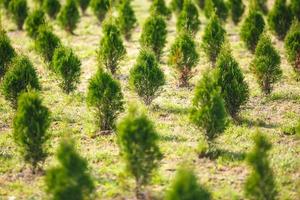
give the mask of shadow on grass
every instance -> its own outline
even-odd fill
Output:
[[[187,139],[176,135],[160,135],[160,139],[161,141],[170,142],[183,142],[187,141]]]
[[[163,107],[159,105],[156,104],[151,107],[151,110],[156,112],[160,112],[172,114],[179,114],[184,115],[189,114],[189,108],[180,107],[164,106]]]
[[[211,150],[205,153],[206,154],[199,155],[199,158],[206,157],[212,160],[217,160],[215,159],[222,158],[223,160],[230,161],[243,161],[245,159],[246,155],[246,153],[242,152],[235,152],[223,149],[219,149],[217,148],[212,150]]]
[[[244,118],[240,118],[236,123],[239,125],[245,125],[250,128],[253,127],[270,128],[278,128],[279,126],[279,125],[272,123],[267,123],[264,121],[260,119],[252,120],[253,119]]]

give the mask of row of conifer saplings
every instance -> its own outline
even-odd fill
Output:
[[[155,126],[148,118],[145,113],[133,106],[129,106],[128,112],[118,124],[116,130],[117,143],[120,151],[121,156],[126,165],[126,173],[130,174],[134,179],[136,184],[135,193],[137,199],[146,199],[145,187],[151,183],[151,178],[158,168],[163,158],[163,154],[159,147],[159,133],[156,131]],[[31,165],[33,174],[42,169],[42,165],[47,157],[49,144],[51,136],[47,130],[50,125],[50,113],[47,107],[43,105],[42,100],[37,92],[31,91],[20,94],[17,111],[13,121],[13,137],[25,162]],[[68,138],[61,141],[56,154],[58,164],[46,170],[45,180],[46,186],[45,190],[51,199],[61,200],[66,199],[76,199],[80,200],[97,198],[95,180],[90,173],[87,160],[78,154],[74,146],[74,142]],[[256,132],[254,139],[255,148],[246,156],[246,160],[252,170],[245,182],[245,195],[250,199],[268,199],[272,200],[277,198],[278,193],[271,168],[268,159],[268,152],[271,148],[271,144],[261,132]],[[175,177],[163,198],[169,200],[179,199],[194,200],[208,200],[212,199],[212,195],[206,187],[198,183],[197,178],[193,171],[190,167],[185,166],[179,168]],[[214,149],[214,157],[218,150]]]

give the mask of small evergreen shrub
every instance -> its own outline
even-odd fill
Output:
[[[78,84],[80,80],[81,68],[81,63],[78,57],[73,53],[72,49],[61,46],[55,49],[52,61],[52,65],[54,72],[58,74],[61,78],[61,82],[60,86],[64,92],[69,93],[75,90],[77,85]]]
[[[137,23],[137,20],[133,8],[132,10],[131,1],[129,0],[122,0],[122,1],[118,8],[118,19],[117,17],[118,26],[122,34],[124,35],[126,40],[128,40],[131,38],[132,32],[132,31],[135,27]]]
[[[94,14],[97,18],[100,21],[98,22],[102,22],[104,19],[107,13],[111,6],[111,4],[110,0],[91,0],[90,5]]]
[[[213,14],[205,28],[204,33],[202,40],[202,48],[203,48],[206,55],[212,63],[214,67],[216,60],[226,36],[226,32],[216,14]]]
[[[111,75],[105,72],[100,68],[96,74],[91,78],[89,82],[87,98],[87,102],[89,106],[94,107],[96,114],[97,119],[99,124],[100,130],[105,131],[110,131],[115,129],[115,122],[119,114],[124,110],[123,105],[124,105],[123,96],[119,82],[118,82],[111,77]]]
[[[25,30],[26,30],[28,35],[32,38],[36,38],[38,34],[38,30],[41,25],[45,25],[46,21],[45,19],[45,15],[43,11],[39,9],[34,11],[33,11],[27,18],[25,22]]]
[[[237,61],[233,57],[229,45],[224,44],[218,57],[216,65],[218,70],[218,83],[221,88],[221,92],[224,100],[226,109],[233,119],[236,119],[242,105],[246,103],[249,97],[249,89],[247,84],[244,79],[244,76],[241,70]]]
[[[68,141],[64,140],[60,145],[58,150],[56,154],[57,160],[59,161],[59,165],[55,166],[46,171],[46,176],[45,180],[46,186],[46,191],[52,200],[62,200],[66,199],[79,200],[89,199],[92,195],[95,188],[93,181],[90,174],[88,170],[88,165],[87,161],[78,154],[74,147],[73,142]]]
[[[253,149],[247,156],[247,164],[251,167],[252,171],[246,180],[245,187],[244,185],[246,197],[252,200],[273,200],[277,199],[277,191],[273,173],[268,158],[268,152],[272,146],[263,134],[258,131],[254,138],[255,145]]]
[[[228,3],[228,8],[229,8],[232,20],[236,26],[240,21],[242,16],[245,10],[245,6],[242,0],[229,0]]]
[[[172,18],[171,17],[171,11],[166,5],[165,0],[153,0],[152,5],[151,3],[150,11],[151,15],[159,15],[164,16],[168,19]]]
[[[199,60],[199,54],[198,54],[196,49],[196,45],[192,37],[192,36],[187,33],[182,32],[175,40],[171,47],[170,52],[168,59],[168,63],[172,66],[178,71],[179,75],[179,86],[188,86],[188,82],[192,75],[191,76],[191,71],[197,64]]]
[[[17,104],[17,99],[19,95],[23,92],[25,92],[31,89],[35,89],[38,90],[40,89],[40,85],[38,79],[36,71],[27,56],[18,56],[13,59],[10,68],[5,75],[2,82],[2,93],[5,98],[5,99],[9,100],[14,108],[16,108]]]
[[[202,78],[197,85],[195,89],[195,94],[192,103],[192,108],[190,113],[191,121],[196,125],[200,127],[204,130],[205,137],[207,141],[209,146],[208,148],[211,149],[210,145],[217,136],[224,131],[226,127],[227,115],[225,108],[224,101],[221,93],[221,89],[218,85],[217,78],[217,74],[215,70],[211,73],[205,72]]]
[[[117,129],[118,143],[121,155],[125,161],[128,172],[135,178],[136,184],[136,195],[138,200],[141,196],[141,190],[144,185],[148,184],[151,178],[152,173],[158,166],[162,157],[161,152],[157,143],[158,143],[159,136],[153,124],[144,113],[139,112],[136,108],[130,107],[127,115],[118,125]]]
[[[162,54],[163,48],[165,47],[166,43],[167,32],[166,25],[164,18],[158,15],[151,15],[146,21],[143,26],[142,33],[140,39],[140,43],[142,47],[146,48],[150,48],[155,54],[158,61],[160,61],[160,58]]]
[[[16,55],[16,53],[14,49],[11,44],[9,37],[7,36],[5,31],[1,30],[0,31],[0,81],[8,69],[9,67],[9,65],[12,60]]]
[[[248,15],[244,21],[241,27],[240,34],[241,39],[245,44],[248,49],[252,52],[254,52],[260,36],[263,32],[265,27],[265,24],[264,19],[261,13],[251,9]]]
[[[72,34],[77,25],[77,24],[79,21],[80,17],[79,13],[75,0],[67,0],[66,4],[62,9],[59,14],[58,19],[61,26],[63,28],[68,32]]]
[[[28,15],[28,10],[27,1],[25,0],[11,0],[9,4],[9,11],[11,14],[14,21],[17,26],[18,30],[22,30],[23,26],[24,23]]]
[[[47,14],[51,19],[55,19],[60,10],[61,6],[60,1],[58,0],[44,0],[43,3],[43,8]]]
[[[98,52],[98,60],[100,64],[101,67],[102,63],[114,76],[118,68],[119,62],[123,59],[126,54],[126,50],[123,44],[122,38],[119,30],[116,24],[111,21],[109,21],[103,24],[103,36],[101,40],[100,41],[100,46]]]
[[[279,54],[273,46],[271,40],[266,34],[262,34],[259,41],[255,51],[254,59],[251,63],[251,69],[255,75],[257,79],[257,81],[261,88],[263,92],[267,95],[271,93],[272,89],[272,85],[280,80],[282,73],[281,69],[280,68],[280,62],[281,62]]]
[[[294,70],[299,77],[300,73],[300,25],[299,21],[295,20],[294,21],[285,39],[285,48],[287,56],[287,58],[291,65],[293,66]]]
[[[291,0],[290,5],[291,5],[291,9],[293,14],[298,20],[299,22],[300,20],[300,0]]]
[[[85,14],[86,11],[89,5],[90,1],[91,0],[77,0],[77,2],[79,6],[80,7],[83,14]]]
[[[292,23],[293,17],[290,7],[286,5],[286,0],[276,0],[272,10],[269,12],[268,16],[268,20],[269,26],[272,31],[276,33],[276,34],[280,40],[283,40],[289,29]]]
[[[35,40],[35,47],[38,52],[39,52],[46,62],[51,62],[55,49],[61,45],[61,42],[59,38],[51,31],[49,27],[45,26],[41,26],[38,31],[38,34],[36,39]]]
[[[205,0],[199,0],[197,1],[199,6],[201,10],[204,10],[205,6]]]
[[[13,0],[2,0],[1,3],[6,11],[10,10],[9,9],[9,3]]]
[[[225,0],[205,0],[205,6],[204,11],[206,18],[211,18],[212,14],[213,16],[215,12],[219,18],[225,22],[228,16],[228,10],[227,6],[224,1]]]
[[[254,10],[258,12],[262,12],[264,15],[268,13],[267,1],[269,0],[250,0],[250,4],[249,2],[250,6],[249,5],[250,9],[250,10]]]
[[[178,32],[183,31],[187,31],[193,34],[196,34],[200,27],[200,22],[199,17],[198,10],[195,4],[189,0],[185,0],[183,8],[178,17],[176,25],[177,31]]]
[[[157,97],[158,93],[158,91],[161,87],[161,86],[165,84],[165,80],[163,71],[160,68],[155,56],[153,52],[149,50],[141,50],[136,62],[135,66],[130,70],[130,82],[134,89],[137,93],[142,99],[146,105],[150,105],[153,100]]]
[[[182,9],[184,4],[184,0],[171,0],[171,4],[170,7],[171,5],[171,10],[177,14],[178,14],[180,13]]]
[[[46,143],[49,138],[49,133],[48,135],[47,130],[50,124],[50,114],[48,108],[42,105],[42,100],[36,92],[30,92],[21,94],[18,100],[18,106],[17,110],[16,115],[13,122],[13,137],[17,145],[19,146],[21,154],[24,160],[31,165],[34,173],[39,163],[43,163],[45,161],[47,154],[46,147]]]
[[[169,190],[166,195],[165,200],[210,200],[212,199],[211,195],[207,189],[202,186],[198,184],[196,175],[195,175],[193,171],[183,168],[182,168],[177,171],[176,176],[173,181]]]

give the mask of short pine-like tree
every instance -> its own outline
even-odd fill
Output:
[[[81,68],[81,63],[79,59],[74,53],[72,49],[61,46],[61,47],[56,48],[53,57],[51,64],[51,68],[52,67],[54,72],[60,76],[61,80],[60,86],[64,92],[69,93],[75,90],[77,85],[78,84],[80,80]]]
[[[25,56],[16,56],[12,61],[11,65],[9,69],[5,75],[2,82],[2,92],[4,97],[11,102],[12,105],[15,109],[17,106],[17,100],[20,94],[23,92],[29,91],[30,89],[34,89],[39,90],[40,86],[37,74],[30,60]]]
[[[291,4],[289,5],[291,5],[291,9],[293,13],[293,14],[300,22],[300,0],[291,0]]]
[[[210,193],[207,189],[202,186],[198,184],[197,178],[193,171],[188,169],[182,168],[180,168],[177,172],[175,177],[172,183],[170,188],[167,192],[166,197],[163,199],[168,200],[211,200],[212,198]]]
[[[50,124],[50,113],[47,107],[42,104],[42,100],[39,96],[37,92],[31,92],[21,94],[18,100],[18,106],[16,114],[14,119],[13,126],[13,137],[20,150],[21,156],[23,157],[24,161],[29,163],[32,167],[34,173],[39,164],[44,162],[47,156],[46,143],[49,138],[49,133],[48,135],[47,130]]]
[[[38,34],[38,30],[41,25],[45,25],[46,21],[45,18],[45,14],[43,10],[37,9],[38,10],[34,10],[27,18],[25,22],[25,29],[30,38],[36,38]]]
[[[102,22],[105,18],[105,17],[111,6],[111,1],[109,0],[91,0],[90,5],[92,10],[94,14],[97,18],[100,21],[98,22]]]
[[[151,50],[146,50],[142,49],[138,57],[135,65],[130,71],[130,82],[134,89],[144,102],[146,105],[150,105],[153,100],[158,96],[159,88],[160,90],[161,86],[165,84],[165,80],[163,71],[161,70],[154,54]]]
[[[164,48],[166,44],[167,31],[166,27],[167,29],[166,23],[164,18],[158,15],[151,15],[146,21],[144,24],[142,32],[140,39],[140,43],[143,48],[150,48],[155,54],[158,61],[160,61],[160,58],[162,54]]]
[[[103,36],[100,41],[100,44],[98,52],[98,58],[99,64],[100,66],[104,65],[113,75],[115,75],[118,69],[119,62],[123,59],[126,54],[126,50],[123,44],[121,34],[117,26],[112,20],[109,20],[103,24]]]
[[[118,142],[120,153],[124,160],[126,164],[127,170],[134,178],[136,182],[136,195],[138,200],[141,196],[142,185],[143,186],[149,183],[151,176],[153,172],[158,166],[162,157],[162,155],[158,145],[159,136],[152,122],[148,118],[145,114],[139,111],[134,107],[129,107],[129,113],[125,117],[118,125],[117,130]]]
[[[268,22],[270,29],[274,32],[280,40],[283,40],[289,29],[292,23],[293,17],[293,15],[289,6],[287,5],[286,0],[276,0],[274,6],[268,15]]]
[[[250,10],[254,10],[258,12],[262,12],[263,14],[267,14],[268,12],[267,1],[269,0],[250,0],[249,3],[249,8]]]
[[[294,21],[285,39],[285,48],[287,56],[287,58],[290,64],[293,66],[294,70],[298,76],[299,78],[300,74],[300,25],[299,21],[295,20]]]
[[[179,76],[179,86],[183,87],[188,86],[188,82],[192,75],[191,72],[192,68],[194,68],[197,64],[199,60],[199,54],[197,53],[197,49],[196,44],[191,35],[187,33],[183,32],[174,40],[176,41],[171,45],[170,53],[168,59],[168,63],[169,65],[174,67],[178,72]]]
[[[246,197],[252,200],[273,200],[277,199],[277,191],[273,173],[268,158],[268,152],[272,146],[268,141],[266,137],[261,133],[257,132],[254,138],[255,145],[253,149],[247,156],[247,162],[251,168],[252,171],[246,180],[245,187],[244,185]]]
[[[35,47],[39,54],[43,57],[46,62],[51,62],[55,49],[61,45],[61,42],[59,38],[51,31],[49,27],[45,26],[41,26],[38,31],[38,34],[36,39],[35,40]]]
[[[190,0],[185,0],[183,8],[178,17],[176,25],[177,30],[178,34],[180,31],[187,31],[193,34],[193,35],[196,34],[200,27],[200,22],[199,17],[198,10],[195,4]]]
[[[246,103],[249,97],[249,89],[247,84],[244,79],[244,76],[240,68],[238,63],[232,55],[229,45],[224,44],[218,57],[216,65],[218,70],[218,83],[221,88],[221,92],[224,100],[226,109],[233,119],[237,119],[237,116],[240,110],[242,105]]]
[[[3,0],[1,1],[0,2],[2,6],[3,4],[4,9],[7,11],[9,11],[9,3],[13,0]]]
[[[77,0],[77,2],[83,14],[85,14],[86,11],[89,5],[90,1],[91,0]]]
[[[46,171],[46,176],[45,180],[46,186],[46,192],[50,195],[50,199],[57,200],[64,200],[68,199],[77,200],[91,199],[91,197],[95,188],[94,184],[88,169],[88,164],[86,160],[78,154],[76,150],[72,141],[63,140],[61,143],[56,154],[57,159],[60,164]]]
[[[9,11],[12,16],[12,17],[14,21],[17,26],[18,30],[22,30],[23,29],[23,25],[28,15],[28,11],[27,0],[11,0],[9,4]]]
[[[213,67],[214,66],[218,55],[225,40],[226,36],[226,32],[221,23],[217,15],[213,14],[205,28],[203,37],[202,42],[202,47],[206,55],[212,63]]]
[[[171,11],[166,5],[165,0],[153,0],[152,5],[151,3],[150,11],[152,15],[159,15],[164,16],[168,19],[170,19],[171,15]]]
[[[55,19],[60,10],[61,6],[60,1],[58,0],[43,0],[43,8],[47,14],[51,19]]]
[[[126,40],[128,40],[130,39],[132,34],[132,30],[136,27],[137,21],[134,11],[132,8],[131,4],[131,0],[122,0],[122,1],[118,8],[118,19],[117,17],[118,26],[121,32],[124,36]]]
[[[16,53],[14,49],[11,44],[11,42],[9,38],[4,30],[0,30],[0,81],[8,69],[9,67],[9,65],[12,60],[16,55]]]
[[[244,21],[241,27],[240,34],[241,39],[245,44],[248,49],[253,53],[254,52],[259,39],[261,34],[263,33],[265,26],[264,18],[260,12],[254,10],[250,10],[248,15]]]
[[[230,0],[228,1],[228,5],[230,12],[230,13],[232,20],[235,23],[233,24],[238,24],[240,22],[241,18],[242,17],[245,10],[245,6],[243,2],[243,0]]]
[[[99,68],[98,72],[90,79],[88,88],[87,101],[88,105],[94,108],[96,117],[98,121],[100,130],[103,131],[110,131],[115,129],[115,123],[118,116],[124,109],[123,106],[124,105],[123,96],[119,82],[113,79],[109,73],[105,73],[103,69]]]
[[[58,17],[59,22],[62,28],[66,30],[68,32],[72,34],[73,34],[73,32],[76,28],[77,24],[79,21],[80,17],[79,13],[75,0],[67,0],[66,4],[61,10]]]
[[[216,13],[219,18],[225,22],[228,16],[228,10],[227,6],[224,1],[225,0],[205,0],[205,5],[204,12],[206,17],[209,18]]]
[[[251,63],[251,71],[253,72],[257,79],[257,81],[262,91],[267,95],[271,93],[273,86],[273,84],[279,81],[281,77],[282,73],[280,66],[281,59],[278,53],[272,44],[271,39],[265,33],[261,35],[261,36],[255,51],[254,59]]]
[[[204,73],[202,78],[197,85],[195,89],[195,95],[192,102],[192,108],[190,114],[191,119],[194,124],[200,127],[204,130],[205,137],[209,145],[210,145],[217,136],[224,131],[226,127],[227,115],[223,98],[222,99],[221,89],[218,84],[217,78],[217,74],[215,70],[211,71],[213,72],[208,72]]]
[[[172,11],[176,13],[177,14],[179,14],[183,8],[184,2],[184,0],[171,0],[171,7]]]
[[[198,5],[202,11],[203,9],[204,11],[205,5],[205,0],[197,0],[198,4]]]

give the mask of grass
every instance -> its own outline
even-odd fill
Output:
[[[200,47],[201,38],[207,20],[200,11],[201,29],[196,38],[199,48],[200,62],[194,71],[195,75],[191,80],[191,88],[178,88],[175,70],[165,64],[168,50],[176,35],[175,16],[168,22],[168,43],[165,50],[161,66],[166,76],[166,83],[161,94],[146,111],[153,121],[160,135],[160,146],[164,156],[160,168],[154,175],[152,185],[146,189],[154,197],[160,199],[168,187],[178,167],[183,163],[194,167],[200,182],[208,187],[213,194],[214,199],[230,200],[235,199],[245,199],[243,193],[243,186],[245,179],[249,173],[249,169],[243,160],[246,153],[251,149],[253,144],[251,139],[257,129],[261,129],[273,144],[273,148],[270,155],[271,165],[274,171],[279,192],[279,199],[286,200],[298,200],[300,195],[300,158],[300,149],[299,140],[293,135],[284,135],[282,129],[288,124],[297,122],[300,116],[300,89],[299,84],[292,76],[292,67],[287,63],[282,42],[272,37],[274,44],[279,51],[282,61],[283,78],[275,87],[271,97],[266,97],[261,93],[253,75],[249,70],[249,64],[253,56],[245,48],[238,35],[240,26],[235,26],[230,21],[225,25],[235,58],[237,58],[244,73],[251,92],[251,97],[241,113],[241,124],[231,123],[223,135],[216,140],[221,155],[215,159],[198,158],[197,154],[198,142],[203,139],[202,132],[189,122],[188,112],[193,93],[194,86],[201,77],[203,71],[210,67],[209,63]],[[89,9],[86,16],[82,16],[74,35],[69,35],[58,27],[57,22],[51,21],[55,32],[62,40],[64,45],[71,46],[82,61],[82,69],[81,82],[76,92],[69,95],[64,94],[58,86],[60,81],[50,72],[40,56],[34,50],[33,41],[23,32],[17,31],[11,19],[2,12],[2,22],[18,53],[28,55],[36,67],[42,87],[42,95],[44,99],[44,104],[51,110],[52,122],[49,131],[52,136],[49,145],[49,156],[45,163],[45,169],[56,164],[56,160],[54,154],[59,142],[62,137],[71,137],[75,139],[79,151],[88,161],[97,188],[96,193],[98,199],[134,199],[134,182],[124,171],[124,164],[120,158],[115,135],[97,136],[97,128],[92,111],[86,104],[86,95],[88,80],[97,71],[96,52],[101,36],[101,26]],[[28,171],[28,166],[24,165],[12,138],[12,123],[14,112],[4,98],[0,95],[0,199],[11,197],[18,199],[45,199],[43,175],[32,176]],[[142,25],[148,15],[150,1],[142,0],[133,0],[132,4],[138,18],[139,26],[135,29],[132,41],[125,43],[127,50],[127,58],[121,63],[119,73],[123,91],[127,103],[138,101],[142,105],[138,97],[129,87],[128,80],[129,70],[135,62],[139,49],[139,39]]]

